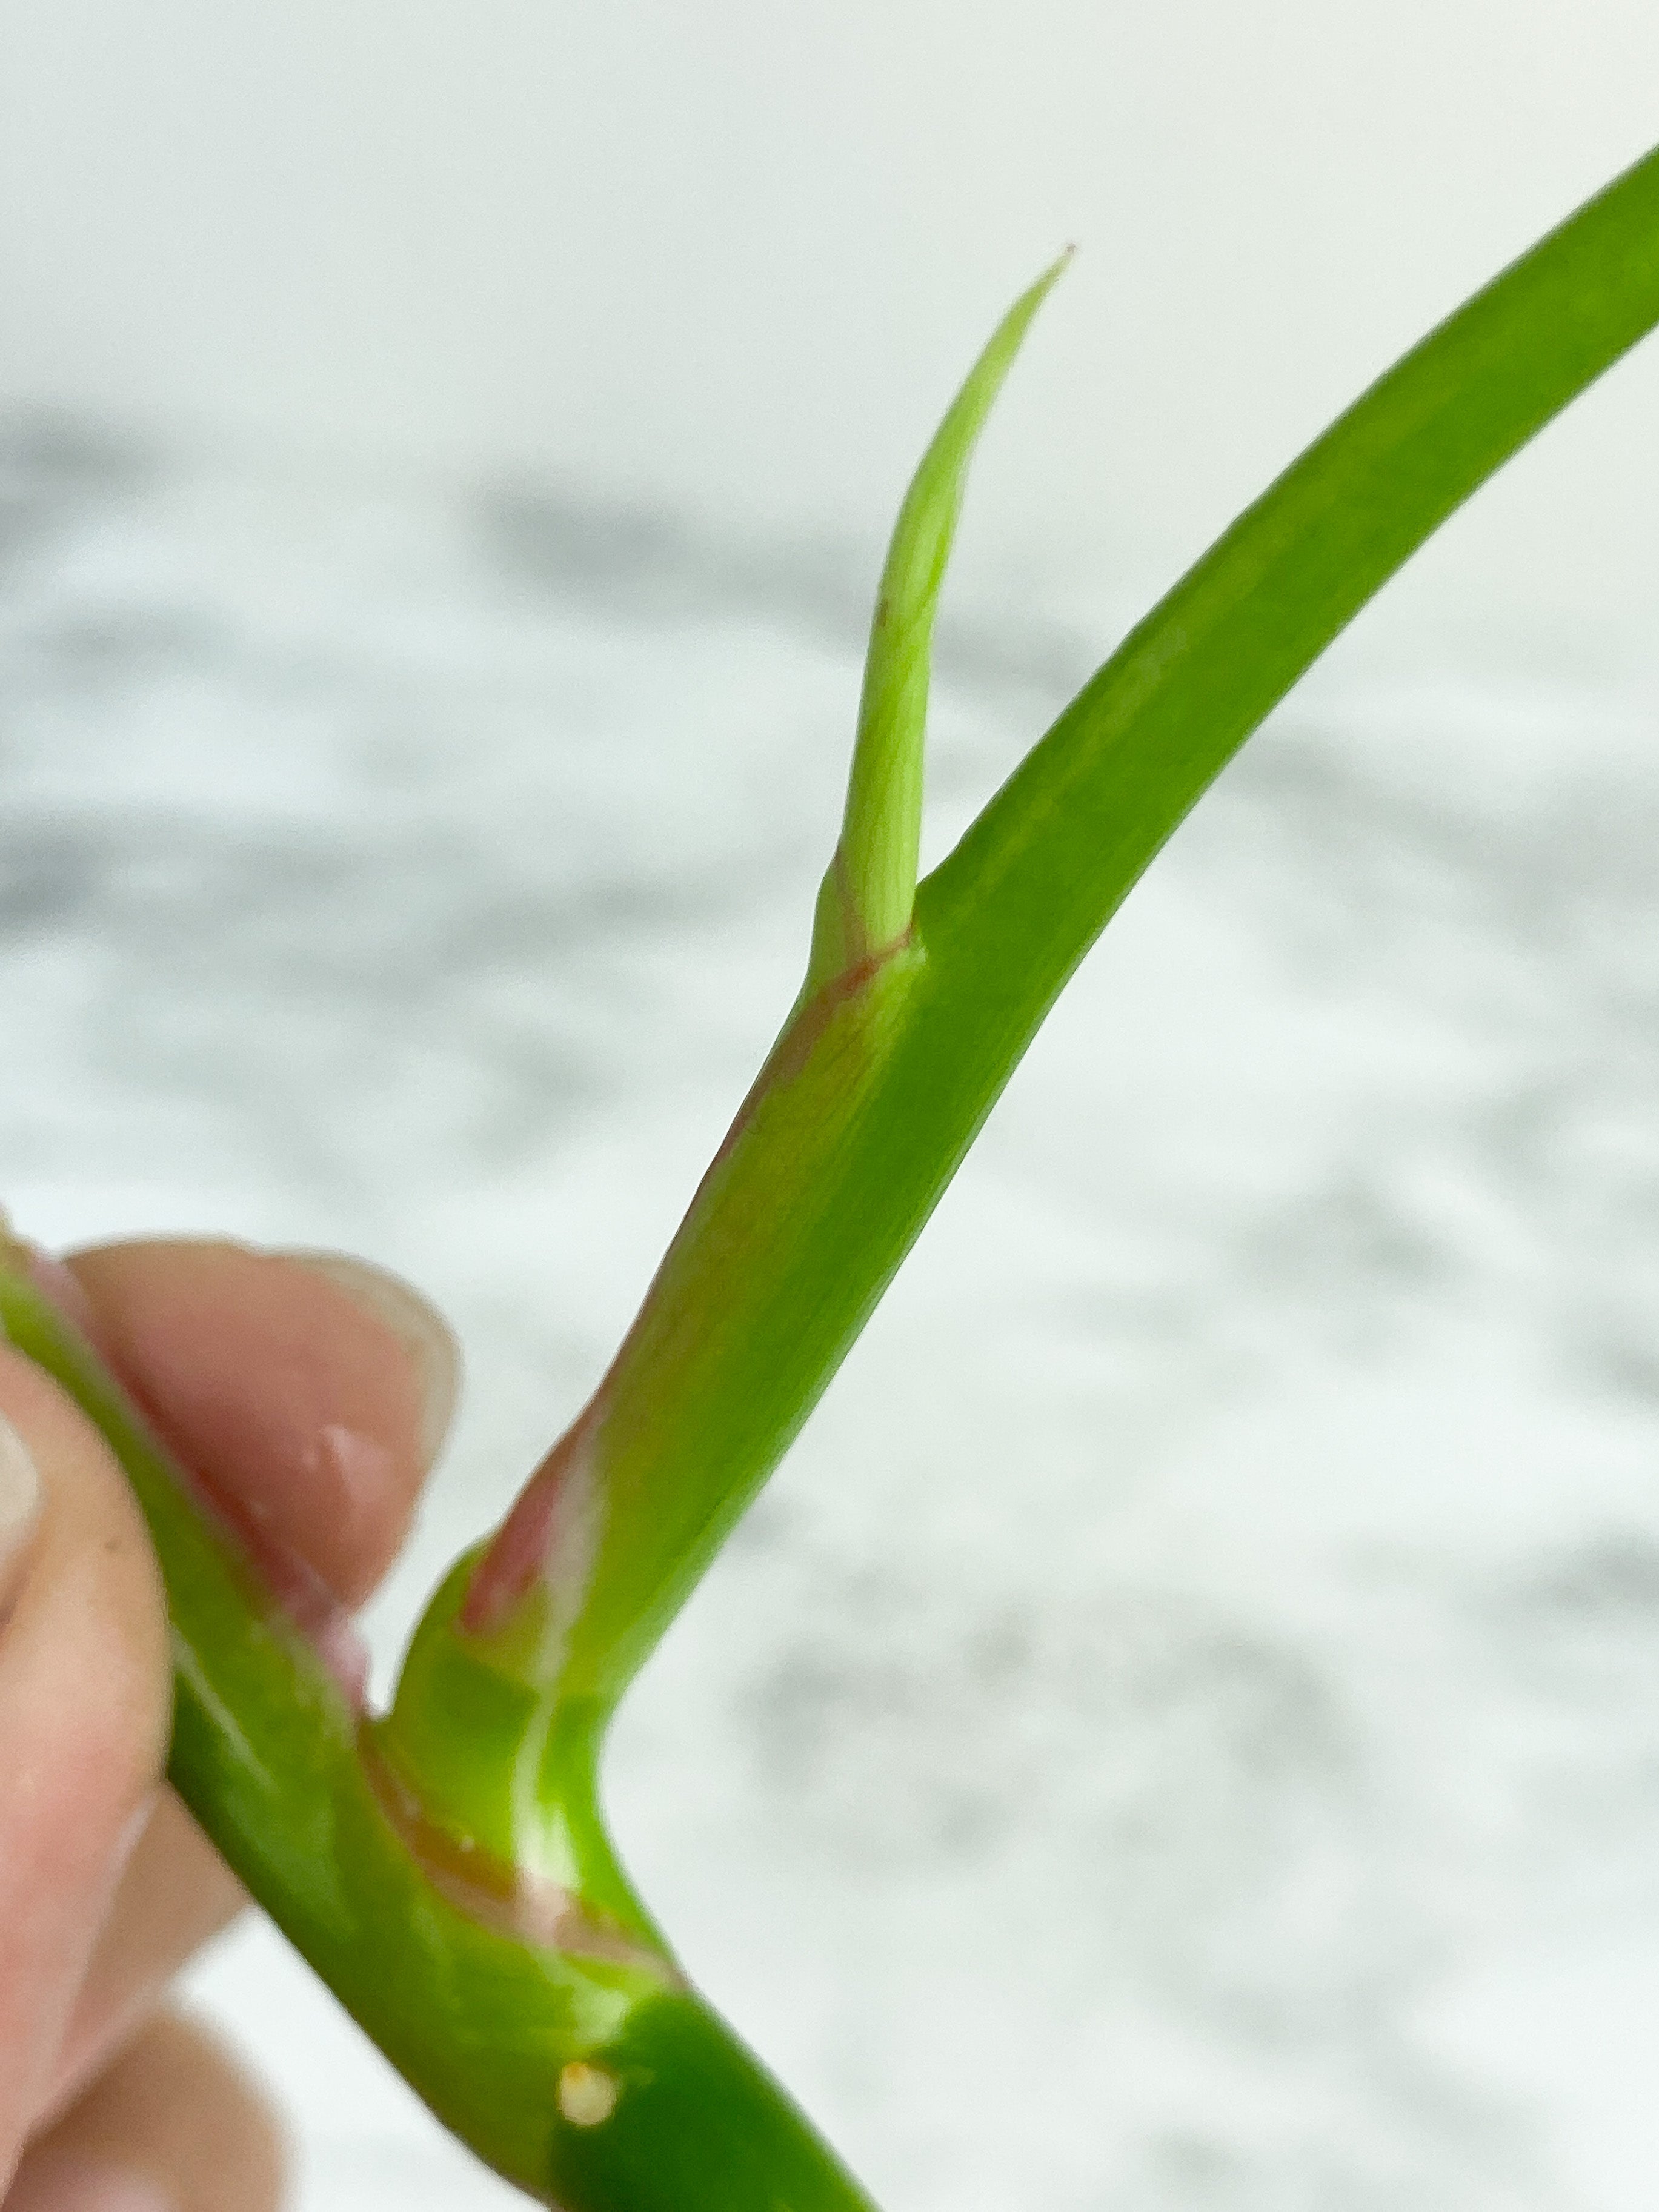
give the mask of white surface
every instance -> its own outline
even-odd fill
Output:
[[[1632,680],[1576,665],[1492,683],[1425,654],[1392,688],[1340,655],[1204,803],[1083,972],[818,1418],[642,1683],[617,1742],[611,1796],[630,1858],[695,1971],[818,2114],[891,2212],[1644,2212],[1652,2197],[1659,2032],[1659,1213],[1656,702]],[[798,978],[812,885],[831,842],[855,695],[862,580],[758,542],[602,534],[600,515],[390,495],[374,500],[163,468],[64,441],[14,452],[0,504],[0,981],[3,1193],[21,1224],[51,1239],[160,1227],[360,1247],[410,1273],[456,1313],[472,1359],[468,1407],[410,1559],[373,1619],[383,1670],[423,1588],[501,1505],[599,1370]],[[268,1934],[250,1930],[198,1983],[286,2094],[304,2135],[306,2212],[499,2203]],[[938,851],[1107,641],[1014,622],[959,644],[940,681],[931,842]]]
[[[481,0],[8,0],[0,27],[0,399],[197,422],[264,453],[318,450],[448,471],[536,463],[555,481],[811,535],[826,523],[874,539],[962,369],[1007,301],[1071,239],[1083,248],[998,414],[964,535],[959,580],[999,595],[1011,570],[1135,611],[1400,349],[1659,137],[1659,12],[1650,0],[845,0],[780,8],[763,0],[612,0],[603,8]],[[1547,653],[1608,654],[1608,631],[1645,642],[1659,589],[1658,356],[1620,374],[1477,513],[1456,523],[1404,595],[1422,619],[1446,599],[1484,609],[1498,655],[1543,625]]]

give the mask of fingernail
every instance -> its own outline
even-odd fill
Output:
[[[424,1464],[432,1466],[448,1433],[459,1392],[461,1368],[459,1346],[452,1329],[435,1308],[404,1279],[355,1255],[304,1249],[286,1250],[278,1255],[324,1275],[371,1316],[389,1328],[403,1344],[416,1373],[422,1401],[421,1441]]]
[[[40,1517],[42,1502],[41,1483],[34,1462],[22,1437],[8,1420],[0,1415],[0,1625],[3,1625],[21,1585],[30,1539]]]
[[[26,2160],[5,2202],[5,2212],[179,2212],[175,2197],[149,2176],[109,2161],[62,2152],[45,2152]]]

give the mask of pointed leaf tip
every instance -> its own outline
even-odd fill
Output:
[[[947,411],[912,479],[896,523],[878,587],[864,676],[857,736],[840,842],[818,895],[807,981],[809,993],[878,957],[903,939],[909,927],[917,876],[933,625],[973,449],[1038,308],[1077,250],[1070,245],[1005,314]]]

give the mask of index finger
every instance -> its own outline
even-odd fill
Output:
[[[421,1486],[453,1413],[459,1372],[455,1340],[434,1310],[398,1278],[343,1255],[264,1253],[223,1241],[150,1240],[95,1247],[72,1255],[65,1264],[85,1296],[100,1347],[176,1455],[250,1541],[300,1559],[344,1606],[359,1604],[380,1579],[402,1542]]]

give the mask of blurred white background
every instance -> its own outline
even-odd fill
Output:
[[[795,531],[876,532],[961,366],[1003,303],[1069,239],[1085,249],[1006,402],[983,464],[963,547],[964,582],[1006,592],[1011,571],[1066,599],[1161,586],[1394,354],[1651,141],[1659,109],[1659,15],[1647,0],[1403,0],[1382,11],[1309,0],[1024,0],[1024,3],[641,4],[578,9],[522,0],[292,0],[282,7],[198,0],[12,0],[0,24],[0,394],[226,434],[261,452],[446,471],[537,465],[593,491]],[[1652,635],[1655,370],[1626,371],[1447,539],[1404,592],[1425,621],[1478,600],[1504,635]]]
[[[49,1240],[174,1227],[366,1249],[407,1270],[458,1315],[472,1361],[469,1407],[410,1559],[370,1620],[382,1680],[423,1588],[506,1498],[595,1376],[793,989],[836,816],[873,564],[900,489],[944,402],[1006,301],[1068,239],[1085,251],[1036,331],[981,453],[942,637],[928,838],[936,853],[1144,605],[1373,373],[1659,133],[1659,14],[1648,0],[1234,4],[673,8],[10,0],[0,24],[0,1171],[18,1219]],[[1659,811],[1659,349],[1647,348],[1550,431],[1389,590],[1205,802],[1076,983],[841,1382],[628,1708],[612,1777],[624,1842],[689,1963],[821,2116],[892,2212],[1647,2212],[1659,2163],[1659,950],[1651,887]],[[283,2089],[301,2131],[304,2212],[498,2203],[272,1939],[250,1929],[197,1984]]]

